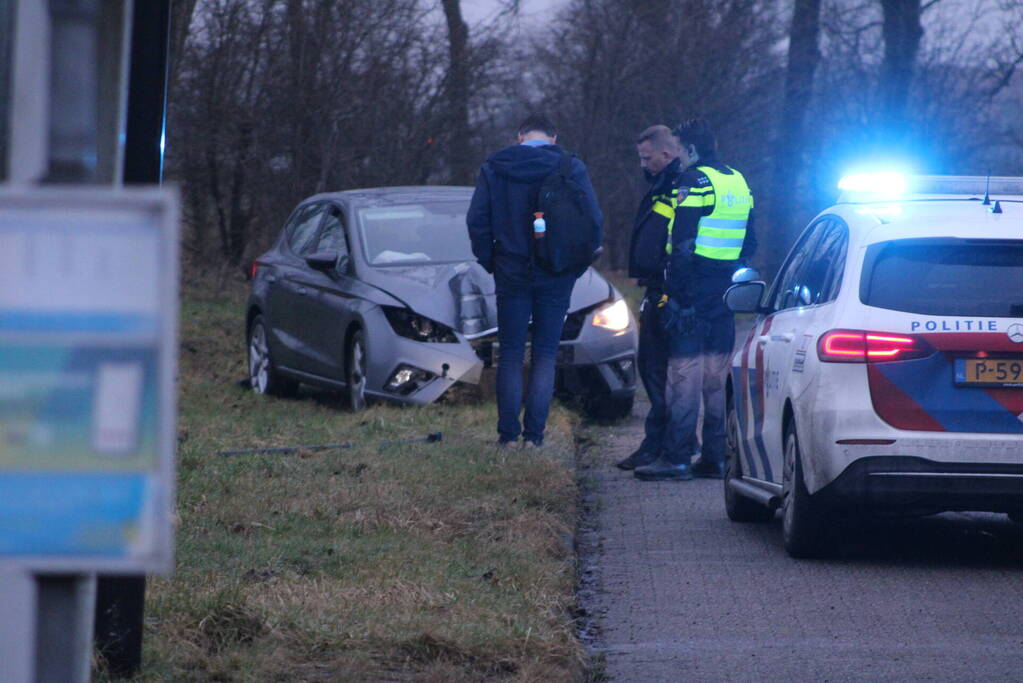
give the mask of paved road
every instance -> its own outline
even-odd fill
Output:
[[[918,519],[870,523],[853,530],[832,559],[808,561],[789,560],[782,547],[779,519],[765,526],[730,523],[723,509],[721,482],[644,483],[612,467],[639,443],[644,404],[637,404],[637,414],[625,425],[602,428],[584,457],[591,484],[590,564],[594,576],[590,612],[596,616],[595,648],[605,656],[607,674],[614,681],[944,681],[1023,681],[1023,525],[1013,525],[1004,516],[958,513]]]

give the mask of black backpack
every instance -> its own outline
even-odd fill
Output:
[[[584,190],[571,176],[572,155],[562,152],[558,169],[544,178],[538,191],[537,210],[542,212],[546,225],[546,232],[543,238],[535,241],[536,262],[544,269],[556,275],[574,271],[581,273],[592,263],[600,247],[597,241],[599,229]]]

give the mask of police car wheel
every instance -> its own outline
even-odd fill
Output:
[[[783,469],[782,530],[783,541],[786,552],[793,558],[810,558],[819,557],[825,554],[824,532],[828,524],[828,516],[819,503],[807,490],[804,479],[800,446],[795,424],[791,423],[786,433]]]
[[[724,479],[724,493],[726,513],[729,519],[734,522],[762,523],[772,520],[774,516],[774,510],[740,494],[728,484],[732,479],[741,479],[743,475],[741,457],[739,447],[739,433],[737,412],[729,399],[726,420],[726,453],[725,457],[726,467]]]
[[[249,380],[250,386],[255,393],[277,396],[288,396],[296,394],[298,383],[279,374],[272,359],[265,326],[264,318],[260,315],[255,317],[250,327],[248,349]]]

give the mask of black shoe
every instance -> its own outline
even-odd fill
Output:
[[[616,463],[615,466],[623,470],[633,470],[639,467],[650,464],[657,459],[657,454],[638,449],[624,459]]]
[[[693,475],[690,466],[685,464],[676,464],[672,463],[662,456],[652,463],[644,466],[637,467],[634,472],[634,476],[640,480],[649,481],[685,481],[693,479]]]
[[[694,477],[700,478],[723,479],[725,472],[725,467],[723,463],[710,463],[702,460],[692,465],[691,472]]]

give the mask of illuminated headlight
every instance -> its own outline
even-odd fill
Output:
[[[596,311],[592,317],[592,325],[614,331],[622,331],[628,328],[630,324],[630,318],[628,306],[624,298],[621,298],[616,301]]]
[[[406,395],[416,390],[423,384],[434,377],[432,373],[408,365],[402,364],[393,372],[385,387],[389,392]]]

